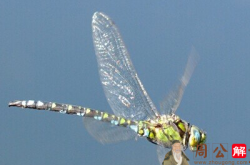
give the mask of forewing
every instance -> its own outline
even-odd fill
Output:
[[[85,117],[87,118],[83,118],[84,125],[88,132],[98,141],[103,144],[116,143],[121,141],[125,141],[131,139],[135,139],[137,135],[135,132],[130,129],[126,127],[122,127],[109,124],[111,123],[104,122],[91,118]]]
[[[184,92],[185,88],[189,82],[189,81],[196,66],[199,58],[199,56],[194,47],[193,47],[189,56],[184,73],[177,87],[169,93],[167,97],[160,103],[160,113],[162,114],[166,114],[175,113],[175,112],[179,106]]]
[[[157,154],[160,165],[162,165],[162,162],[164,161],[165,155],[172,149],[170,148],[166,148],[159,145],[157,145]]]
[[[102,13],[96,12],[93,17],[92,24],[93,36],[93,40],[99,68],[100,79],[104,89],[106,97],[113,111],[117,116],[121,116],[129,119],[140,120],[144,120],[148,118],[154,118],[157,114],[156,109],[154,105],[143,86],[135,70],[131,61],[127,50],[116,26],[109,17]]]

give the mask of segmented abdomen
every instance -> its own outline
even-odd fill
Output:
[[[13,106],[17,107],[28,108],[39,110],[47,110],[61,113],[66,114],[78,115],[78,116],[94,118],[94,119],[105,122],[109,122],[114,125],[126,127],[130,127],[132,129],[137,132],[137,122],[120,117],[104,112],[92,109],[74,105],[64,104],[52,102],[47,102],[39,101],[29,100],[27,101],[14,101],[9,103],[9,106]]]

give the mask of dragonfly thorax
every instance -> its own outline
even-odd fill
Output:
[[[156,144],[160,145],[164,147],[171,147],[172,141],[177,140],[178,140],[184,144],[188,144],[186,142],[186,137],[188,136],[184,136],[186,133],[188,129],[188,123],[183,120],[180,119],[180,117],[174,114],[169,114],[171,115],[162,115],[157,118],[144,121],[139,124],[138,130],[138,134],[141,136],[146,136],[149,141]]]

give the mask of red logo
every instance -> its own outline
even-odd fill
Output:
[[[247,152],[246,144],[233,144],[232,147],[232,157],[235,158],[246,158],[246,150]]]

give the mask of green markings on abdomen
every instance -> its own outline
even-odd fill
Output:
[[[48,110],[57,112],[67,114],[74,114],[79,116],[83,116],[86,110],[87,109],[80,106],[71,105],[67,104],[63,104],[48,102],[50,103],[47,103]]]
[[[75,106],[66,104],[50,103],[48,103],[48,109],[52,111],[56,111],[62,113],[70,114],[74,114],[85,117],[93,118],[93,119],[105,122],[108,122],[112,124],[113,125],[125,127],[130,127],[131,125],[135,126],[138,124],[134,121],[133,121],[120,117],[104,112],[88,108],[84,108],[79,106]],[[131,129],[133,129],[132,127]]]
[[[132,123],[132,125],[136,125],[136,122],[120,117],[118,117],[114,115],[108,113],[95,110],[87,109],[85,113],[84,117],[91,117],[95,119],[96,120],[102,121],[105,122],[109,122],[113,125],[127,127],[131,125]]]
[[[33,100],[21,101],[17,100],[9,103],[9,106],[13,106],[18,107],[27,108],[39,110],[47,110],[60,113],[67,114],[77,115],[79,116],[92,118],[99,121],[108,122],[112,124],[113,125],[125,127],[129,127],[136,132],[137,132],[137,121],[132,121],[127,119],[103,112],[96,110],[79,106],[71,105],[67,104],[63,104],[52,102],[35,101]]]

